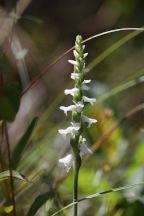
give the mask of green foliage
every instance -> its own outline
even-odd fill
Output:
[[[24,181],[28,181],[23,174],[19,173],[18,171],[12,170],[12,176],[17,179]],[[4,171],[0,173],[0,181],[3,181],[10,178],[10,171],[8,170],[6,171]]]
[[[20,93],[18,88],[18,84],[16,82],[9,85],[9,86],[4,88],[0,90],[0,120],[10,121],[10,122],[14,120],[19,108],[20,102]]]
[[[51,192],[47,192],[47,193],[40,195],[37,197],[36,198],[32,204],[26,216],[34,216],[41,206],[45,203],[46,203],[47,200],[51,198],[52,198],[53,194]]]
[[[39,118],[35,117],[30,124],[25,133],[20,140],[14,150],[11,161],[13,169],[14,167],[15,169],[18,164],[21,158],[23,152],[32,133],[35,127],[36,123],[38,119]]]

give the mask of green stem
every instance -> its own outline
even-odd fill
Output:
[[[73,182],[74,180],[73,185],[73,202],[77,202],[78,200],[78,179],[79,173],[80,163],[81,163],[79,159],[80,159],[80,156],[78,156],[78,157],[74,159],[74,177]],[[77,216],[77,213],[78,205],[79,204],[75,203],[73,209],[73,216]]]

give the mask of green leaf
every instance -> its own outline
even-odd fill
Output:
[[[18,172],[19,171],[12,170],[12,174],[14,178],[24,181],[28,181],[27,182],[29,181],[25,178],[26,177]],[[8,169],[7,171],[1,172],[0,173],[0,181],[3,181],[9,178],[10,178],[10,172]]]
[[[144,185],[144,182],[140,182],[140,183],[133,184],[120,187],[116,188],[101,192],[97,193],[91,195],[80,199],[76,202],[71,203],[59,210],[50,216],[54,216],[58,214],[64,210],[72,206],[77,203],[81,202],[88,199],[96,198],[105,194],[106,194],[119,191],[132,188],[137,186]]]
[[[34,216],[41,206],[49,199],[53,197],[53,196],[52,192],[47,192],[47,193],[40,195],[35,199],[30,208],[26,216]]]
[[[35,127],[36,123],[38,119],[36,116],[31,122],[25,133],[20,140],[17,145],[12,156],[12,167],[15,168],[18,164],[19,160],[20,162],[21,156],[28,141]]]
[[[10,122],[14,120],[19,108],[20,102],[20,93],[18,88],[18,84],[15,82],[14,82],[7,87],[2,89],[0,89],[0,120],[10,121]]]

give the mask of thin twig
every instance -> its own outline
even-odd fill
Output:
[[[46,69],[32,81],[28,87],[22,92],[21,96],[25,95],[25,94],[39,82],[49,70],[51,68],[65,56],[72,51],[75,47],[76,46],[73,46],[61,55],[55,60],[51,63],[50,63]],[[105,35],[116,32],[121,31],[144,31],[144,28],[120,28],[122,29],[117,29],[104,32],[97,34],[82,41],[84,42],[81,43],[85,43],[91,40],[99,37]]]
[[[10,180],[11,190],[12,198],[13,208],[13,212],[14,216],[16,216],[16,207],[15,198],[14,189],[14,185],[12,173],[11,160],[10,146],[8,132],[7,126],[6,122],[4,122],[4,126],[6,141],[8,156],[8,163],[10,174]]]

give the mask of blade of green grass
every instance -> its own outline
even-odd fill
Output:
[[[121,83],[121,84],[107,92],[102,96],[101,97],[97,99],[97,103],[101,103],[110,97],[115,95],[129,88],[141,83],[142,81],[141,82],[140,77],[144,75],[144,69],[143,69],[139,71],[135,74],[131,76],[127,79],[127,81]]]
[[[77,203],[81,202],[85,200],[99,197],[105,194],[108,194],[114,192],[121,191],[127,189],[133,188],[141,185],[144,185],[144,182],[140,182],[140,183],[133,184],[120,187],[116,188],[101,192],[93,194],[89,196],[87,196],[78,200],[78,202],[74,202],[69,204],[63,208],[51,215],[51,216],[55,216],[64,210],[72,206]]]
[[[38,119],[39,118],[35,117],[30,124],[25,133],[20,140],[17,145],[12,156],[12,167],[15,168],[18,164],[21,158],[21,156],[28,141],[35,127],[36,123]]]
[[[12,173],[13,177],[20,180],[24,181],[28,181],[27,182],[29,181],[25,178],[26,177],[17,171],[13,170]],[[0,181],[3,181],[9,178],[10,178],[10,172],[11,171],[7,170],[0,173]]]
[[[52,193],[51,192],[47,192],[47,193],[40,195],[35,199],[30,208],[26,216],[34,216],[38,210],[48,199],[52,198]]]

